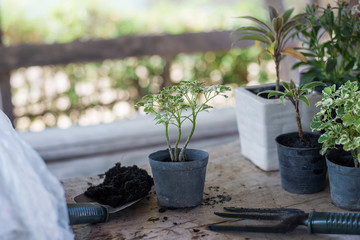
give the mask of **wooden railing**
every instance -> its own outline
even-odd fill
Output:
[[[228,50],[232,47],[239,47],[243,48],[251,45],[252,41],[242,41],[234,45],[236,38],[231,36],[231,31],[206,32],[196,33],[187,33],[176,35],[163,34],[159,35],[135,36],[125,36],[112,39],[97,39],[85,41],[78,41],[62,44],[19,45],[6,47],[2,46],[1,29],[0,32],[0,107],[8,116],[12,121],[14,120],[13,107],[11,100],[10,71],[22,67],[75,63],[101,61],[107,59],[122,59],[128,57],[137,57],[151,55],[159,55],[165,58],[167,62],[164,70],[164,74],[163,78],[166,85],[170,84],[169,69],[170,63],[173,57],[180,53],[190,53],[212,51],[224,51]],[[276,7],[281,13],[284,9],[284,5],[282,0],[263,0],[266,6],[270,5]],[[318,3],[318,0],[310,0],[309,3]],[[352,5],[358,0],[351,0]]]
[[[176,35],[164,34],[158,35],[136,36],[125,36],[113,39],[99,39],[84,41],[77,41],[69,43],[59,44],[20,45],[5,47],[0,45],[0,81],[1,107],[11,120],[14,120],[13,110],[13,106],[11,102],[10,73],[13,70],[22,67],[75,63],[101,61],[107,59],[122,59],[128,57],[136,57],[152,55],[158,55],[163,57],[169,61],[176,55],[180,53],[190,53],[212,51],[224,51],[228,50],[232,47],[247,47],[254,43],[250,41],[243,41],[234,45],[235,39],[231,34],[231,31],[220,31],[218,32],[187,33]],[[165,85],[169,84],[169,76],[163,76],[165,80]],[[168,75],[169,71],[165,69],[164,73]]]

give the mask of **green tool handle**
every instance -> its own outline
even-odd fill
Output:
[[[109,217],[109,213],[107,208],[99,204],[93,203],[76,203],[72,204],[67,204],[69,217],[70,225],[80,224],[95,223],[100,223],[105,222],[107,221]]]
[[[307,223],[308,227],[308,234],[315,233],[340,234],[349,234],[360,235],[360,213],[346,213],[324,212],[319,212],[311,211],[309,214]]]

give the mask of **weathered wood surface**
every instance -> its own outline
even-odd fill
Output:
[[[151,55],[159,55],[163,56],[174,55],[181,53],[189,53],[211,51],[220,51],[229,50],[237,37],[231,37],[231,31],[213,32],[189,33],[174,35],[170,34],[148,35],[144,36],[136,35],[132,35],[124,36],[112,39],[97,39],[60,44],[37,44],[27,45],[25,44],[6,47],[0,47],[0,70],[9,70],[21,67],[73,63],[99,61],[107,59],[120,59],[128,57],[135,57]],[[253,41],[243,41],[235,46],[246,47],[252,45]]]
[[[223,206],[248,207],[283,207],[300,208],[307,212],[311,210],[340,212],[344,211],[331,204],[328,187],[322,192],[316,194],[300,195],[285,192],[280,185],[279,172],[263,172],[241,156],[239,142],[238,141],[208,149],[210,157],[207,169],[206,184],[204,192],[204,204],[206,198],[213,198],[215,201],[190,209],[167,210],[160,213],[156,199],[156,195],[151,195],[149,199],[145,199],[129,208],[117,213],[106,223],[90,225],[86,224],[72,227],[77,240],[144,239],[262,239],[342,239],[351,240],[359,239],[359,236],[341,235],[329,235],[319,234],[307,235],[307,229],[301,226],[291,233],[285,234],[241,233],[218,233],[207,230],[206,225],[213,223],[220,223],[228,220],[214,216],[213,211],[222,211]],[[73,198],[84,191],[89,185],[101,182],[98,176],[69,179],[62,182],[66,192],[66,198],[68,202],[73,202]],[[230,196],[231,200],[221,202],[217,195]],[[149,164],[141,166],[150,173]],[[158,218],[158,221],[149,221],[149,218]]]

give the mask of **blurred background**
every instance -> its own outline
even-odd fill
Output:
[[[234,88],[238,86],[268,82],[274,79],[274,63],[269,59],[265,59],[259,64],[257,60],[258,48],[230,48],[227,51],[209,51],[190,54],[177,54],[169,59],[158,55],[139,57],[129,57],[124,59],[85,63],[72,63],[64,65],[57,65],[22,67],[11,71],[10,79],[15,128],[20,131],[41,131],[48,127],[67,128],[75,124],[80,126],[111,122],[120,119],[131,119],[137,115],[133,105],[145,94],[158,92],[165,84],[164,73],[168,67],[169,82],[174,83],[184,80],[196,79],[205,81],[209,84],[225,84]],[[291,0],[278,1],[248,0],[237,1],[233,0],[135,0],[131,1],[119,0],[76,0],[1,0],[1,17],[2,39],[4,47],[22,44],[44,44],[65,43],[95,39],[110,39],[126,35],[177,34],[188,32],[205,32],[229,30],[233,31],[243,23],[236,16],[251,15],[267,21],[266,2],[278,2],[287,8],[292,7],[301,12],[307,2]],[[233,105],[235,101],[231,98],[225,102],[215,103],[221,106]]]
[[[251,41],[236,44],[236,35],[231,34],[239,27],[250,23],[236,17],[250,15],[268,22],[267,6],[271,5],[281,10],[291,8],[300,13],[308,3],[318,3],[324,5],[330,1],[259,0],[90,0],[0,0],[0,106],[13,122],[21,137],[33,147],[45,161],[50,171],[60,179],[104,173],[118,161],[123,165],[146,165],[148,153],[166,148],[162,126],[154,125],[153,119],[134,108],[135,103],[145,94],[156,93],[164,87],[186,80],[196,79],[211,84],[224,84],[234,89],[239,86],[252,85],[274,82],[275,77],[274,62],[264,55],[260,63],[256,58],[261,50]],[[212,103],[217,109],[199,116],[196,133],[189,146],[193,148],[207,149],[217,145],[237,141],[238,133],[234,105],[234,97],[231,91],[228,99],[218,98]],[[293,62],[286,60],[283,69],[290,69]],[[184,133],[191,130],[189,125],[184,127]],[[296,76],[290,72],[285,79]]]

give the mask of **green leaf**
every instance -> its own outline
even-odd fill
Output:
[[[356,58],[352,58],[351,60],[344,68],[345,71],[349,71],[353,69],[356,62]]]
[[[337,116],[341,116],[345,114],[345,108],[343,107],[338,107],[340,108],[336,109],[336,112]]]
[[[321,135],[318,140],[319,143],[323,143],[329,140],[330,139],[330,135],[327,133],[325,133]]]
[[[285,106],[284,97],[284,96],[280,96],[280,100]]]
[[[299,97],[299,100],[303,101],[307,106],[310,106],[310,104],[306,96],[303,95]]]
[[[327,63],[326,64],[326,73],[328,73],[328,74],[332,72],[336,68],[337,62],[337,60],[335,59],[328,59]]]
[[[332,93],[332,88],[331,87],[327,87],[323,89],[323,92],[329,95],[333,94]]]
[[[272,25],[276,33],[278,33],[281,28],[283,24],[283,20],[282,17],[276,17],[272,19]]]
[[[242,18],[250,20],[257,23],[262,26],[269,30],[269,31],[273,31],[272,30],[267,24],[260,20],[254,17],[250,16],[243,16],[238,18]]]
[[[312,89],[318,86],[324,86],[325,84],[323,82],[315,81],[313,82],[312,82],[305,84],[300,88],[303,89]]]
[[[282,84],[286,91],[290,91],[290,83],[288,82],[282,82]]]
[[[276,40],[275,36],[273,32],[267,32],[265,35],[273,42],[277,41]]]
[[[269,5],[269,9],[270,21],[271,21],[275,18],[279,16],[278,12],[274,7],[270,6]]]
[[[257,34],[248,34],[250,35],[246,35],[241,37],[236,40],[236,41],[247,40],[253,40],[262,42],[269,45],[271,44],[271,41],[265,37],[261,36],[263,35]]]
[[[353,124],[355,124],[356,118],[349,113],[347,113],[343,115],[341,119],[342,119],[343,123],[345,126],[349,126]]]
[[[282,16],[285,23],[286,23],[292,14],[294,10],[294,8],[290,8],[292,9],[288,9],[288,10],[284,12]]]
[[[241,27],[236,30],[237,31],[252,31],[266,34],[268,32],[264,29],[259,27],[252,26],[249,26],[245,27]]]
[[[311,124],[311,129],[314,130],[319,130],[321,129],[323,124],[319,117],[315,115],[315,116],[312,121]]]
[[[257,94],[258,96],[262,94],[268,94],[268,98],[269,98],[276,95],[280,95],[280,96],[285,94],[284,92],[272,90],[264,90],[266,91],[262,91]]]
[[[287,92],[286,92],[284,96],[285,97],[289,99],[294,98],[294,93],[291,91]]]

